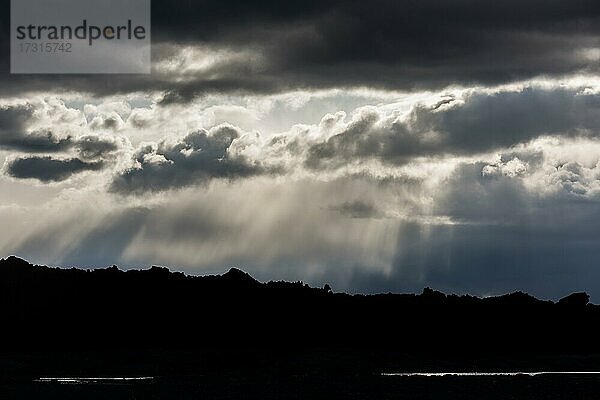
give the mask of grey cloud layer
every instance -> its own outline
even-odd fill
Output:
[[[63,181],[75,174],[85,171],[100,171],[104,166],[102,162],[86,162],[76,158],[66,159],[56,159],[49,156],[33,157],[24,157],[15,159],[8,162],[5,167],[7,174],[15,178],[24,179],[34,178],[46,183]]]
[[[453,84],[497,84],[544,75],[558,76],[577,72],[598,73],[598,56],[588,50],[599,47],[600,5],[594,0],[551,1],[529,0],[502,0],[491,3],[472,0],[451,1],[427,0],[416,2],[399,2],[392,0],[378,0],[369,2],[325,1],[316,2],[298,1],[283,2],[273,0],[246,2],[234,0],[173,3],[165,0],[154,0],[152,34],[155,44],[155,63],[168,59],[174,54],[169,48],[178,45],[200,45],[242,53],[247,51],[257,53],[258,60],[251,58],[219,62],[209,69],[186,75],[186,79],[178,80],[177,70],[166,75],[157,70],[151,77],[133,77],[115,76],[105,80],[90,76],[8,76],[8,58],[1,60],[3,80],[0,90],[12,94],[22,91],[55,89],[89,91],[100,95],[135,91],[154,90],[166,92],[165,102],[183,102],[208,93],[239,91],[271,93],[293,88],[322,87],[367,86],[391,89],[438,88]],[[1,14],[1,24],[8,28],[9,9]]]

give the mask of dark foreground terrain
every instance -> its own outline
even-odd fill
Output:
[[[34,266],[16,257],[0,260],[0,313],[2,320],[0,348],[0,399],[192,399],[251,399],[367,399],[590,399],[600,394],[600,375],[552,375],[408,377],[382,375],[391,372],[475,372],[600,371],[600,307],[589,303],[586,293],[573,294],[558,302],[541,301],[520,292],[492,298],[446,295],[426,288],[422,294],[349,295],[295,283],[277,282],[261,283],[236,268],[221,276],[192,277],[155,267],[142,271],[121,271],[115,267],[91,271]],[[96,379],[145,377],[137,381]],[[47,378],[86,378],[58,382]]]

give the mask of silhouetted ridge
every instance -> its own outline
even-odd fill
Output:
[[[590,296],[584,292],[574,293],[567,296],[559,300],[558,304],[568,306],[581,307],[586,306],[589,302]]]
[[[18,257],[12,255],[4,259],[0,259],[0,267],[5,268],[20,268],[31,269],[35,267],[35,266],[31,264],[27,261]]]
[[[497,297],[480,298],[468,295],[448,295],[426,287],[421,294],[393,294],[353,295],[332,292],[329,285],[315,289],[302,282],[259,282],[240,269],[232,268],[223,275],[193,276],[156,266],[143,270],[121,270],[115,266],[94,270],[52,268],[34,265],[13,256],[0,260],[0,310],[5,328],[2,332],[4,345],[45,346],[65,345],[92,346],[213,346],[220,343],[225,346],[253,346],[257,345],[371,347],[396,348],[406,352],[440,351],[455,352],[476,351],[496,352],[517,351],[586,351],[599,347],[594,334],[599,331],[600,307],[590,304],[587,293],[575,293],[556,302],[539,300],[525,293],[516,292]]]
[[[528,305],[541,305],[545,303],[553,303],[549,301],[543,301],[536,298],[526,293],[519,291],[514,292],[500,296],[499,299],[501,299],[504,304],[521,305],[523,306]]]
[[[231,268],[228,272],[223,275],[222,274],[222,278],[227,281],[234,285],[253,287],[260,285],[260,283],[247,273],[237,268]]]

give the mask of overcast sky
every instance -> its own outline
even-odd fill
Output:
[[[37,263],[65,266],[98,267],[116,264],[128,268],[161,264],[193,274],[220,273],[235,265],[262,280],[298,280],[352,292],[419,291],[426,286],[449,292],[488,295],[523,290],[540,297],[557,299],[575,290],[586,290],[600,303],[600,3],[596,0],[313,1],[152,1],[152,75],[10,75],[8,35],[1,39],[0,80],[0,256],[15,254]],[[7,33],[10,24],[7,1],[3,1],[0,24]]]

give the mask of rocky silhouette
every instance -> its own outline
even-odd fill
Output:
[[[495,399],[518,398],[553,399],[589,399],[600,391],[600,383],[595,376],[578,375],[468,379],[390,378],[380,373],[392,371],[588,371],[599,370],[598,333],[600,307],[589,303],[589,295],[576,292],[557,302],[542,301],[520,292],[487,298],[447,295],[426,287],[421,294],[352,295],[333,292],[329,285],[315,289],[301,282],[259,282],[236,267],[219,276],[190,276],[161,267],[124,271],[116,267],[90,270],[52,268],[31,264],[14,256],[0,260],[0,312],[2,323],[0,346],[0,399],[198,399],[305,399],[390,398],[451,399]],[[85,384],[66,385],[47,380],[51,377],[88,377]],[[151,377],[147,380],[105,381],[96,377]]]
[[[259,282],[243,271],[233,268],[223,275],[209,276],[190,276],[159,267],[142,270],[121,271],[116,266],[92,270],[51,268],[31,264],[15,256],[0,260],[0,311],[4,320],[3,345],[13,348],[17,346],[106,348],[148,346],[173,348],[223,346],[241,348],[262,346],[271,347],[381,348],[398,350],[408,353],[448,353],[464,355],[470,353],[498,354],[507,352],[524,353],[578,353],[595,351],[598,347],[597,335],[600,324],[600,307],[589,303],[589,296],[584,293],[575,293],[557,302],[542,301],[520,292],[489,298],[449,295],[427,288],[420,294],[394,294],[352,295],[333,292],[329,286],[313,288],[301,282]]]

